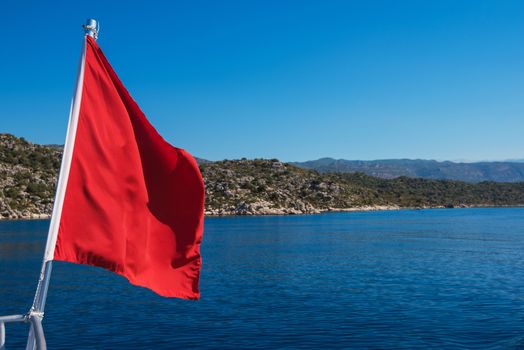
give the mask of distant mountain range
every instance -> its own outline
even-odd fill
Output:
[[[466,163],[446,161],[399,159],[364,161],[327,158],[321,158],[321,159],[303,162],[296,162],[290,163],[296,166],[307,169],[314,170],[324,173],[349,173],[360,172],[371,176],[388,179],[396,178],[401,176],[414,177],[429,179],[438,179],[457,180],[474,183],[485,181],[504,182],[520,182],[524,181],[524,163],[519,160],[499,162],[486,162]]]
[[[524,182],[524,159],[510,159],[503,161],[461,162],[427,160],[419,159],[396,159],[374,160],[369,161],[337,159],[327,157],[315,160],[300,162],[289,162],[289,164],[305,169],[317,171],[321,173],[363,173],[375,177],[386,179],[392,179],[404,176],[416,178],[443,180],[455,180],[473,183],[486,181],[501,182]],[[216,162],[196,157],[197,164],[202,165]],[[43,146],[62,150],[63,146],[53,144]]]

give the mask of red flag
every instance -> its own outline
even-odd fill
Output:
[[[204,186],[197,164],[193,157],[182,149],[173,147],[162,138],[148,121],[117,76],[94,39],[87,35],[84,56],[82,89],[68,177],[64,195],[53,259],[102,267],[124,276],[133,284],[148,288],[163,296],[191,299],[199,299],[198,283],[201,264],[200,247],[203,232]]]

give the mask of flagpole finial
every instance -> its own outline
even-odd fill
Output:
[[[83,27],[86,34],[92,37],[96,40],[98,39],[98,35],[99,29],[100,27],[98,22],[94,19],[87,19],[86,22],[87,23],[82,26]]]

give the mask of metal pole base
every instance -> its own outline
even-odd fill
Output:
[[[28,341],[26,346],[26,350],[34,350],[32,349],[41,350],[47,350],[46,342],[42,325],[43,313],[34,313],[30,315],[29,319],[31,326]]]

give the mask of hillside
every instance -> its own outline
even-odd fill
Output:
[[[324,174],[300,168],[274,160],[236,160],[211,163],[201,166],[207,189],[207,210],[214,214],[295,213],[313,213],[327,210],[376,209],[391,209],[401,207],[418,208],[439,207],[524,205],[524,183],[504,183],[484,182],[476,184],[446,180],[432,180],[404,177],[393,179],[381,179],[361,173],[330,173]]]
[[[61,148],[50,146],[43,146],[30,143],[21,138],[6,134],[0,134],[0,218],[35,218],[48,216],[52,209],[56,180],[60,164]]]
[[[459,163],[447,161],[442,162],[431,160],[421,160],[397,159],[366,161],[337,159],[329,158],[322,158],[317,160],[302,162],[294,162],[292,164],[302,168],[314,170],[325,173],[332,172],[360,172],[365,173],[371,176],[389,179],[395,178],[403,176],[424,178],[429,179],[439,179],[456,180],[474,183],[485,181],[506,182],[519,182],[524,181],[524,163],[518,161],[506,162],[491,162]]]
[[[358,210],[408,208],[474,206],[503,206],[524,205],[524,183],[505,183],[483,182],[475,184],[456,181],[432,180],[404,177],[393,179],[381,179],[361,173],[322,173],[301,168],[275,160],[249,160],[244,159],[215,162],[199,162],[206,186],[206,214],[211,215],[297,214],[314,213],[330,210]],[[0,134],[0,218],[32,218],[47,217],[51,212],[55,184],[60,161],[61,151],[60,147],[36,145],[8,134]]]

